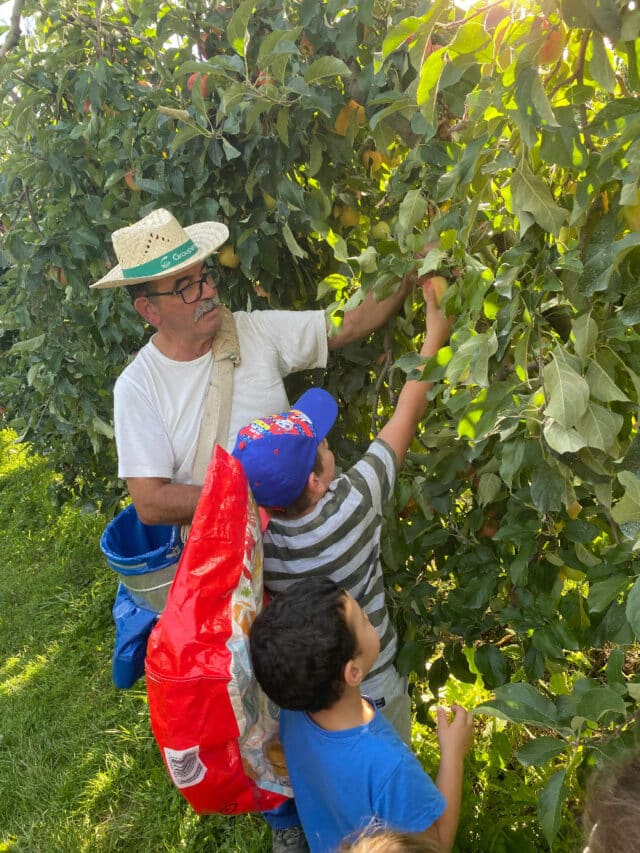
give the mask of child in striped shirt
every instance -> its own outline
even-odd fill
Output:
[[[380,655],[362,685],[362,691],[389,720],[406,743],[410,744],[410,704],[406,683],[394,666],[398,640],[387,611],[380,554],[381,529],[385,508],[393,496],[397,470],[402,463],[427,405],[426,395],[432,383],[407,380],[399,396],[395,411],[360,461],[336,478],[335,461],[326,438],[337,417],[337,403],[331,395],[316,387],[305,392],[288,412],[255,420],[239,431],[233,455],[242,463],[256,501],[270,512],[270,522],[264,536],[264,577],[266,589],[273,594],[286,590],[295,580],[326,576],[337,583],[360,604],[380,638]],[[447,341],[452,321],[445,316],[428,284],[422,284],[426,303],[426,337],[419,354],[424,357],[434,356]]]

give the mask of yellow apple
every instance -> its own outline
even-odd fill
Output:
[[[423,292],[426,298],[427,291],[431,290],[434,295],[436,306],[440,307],[442,298],[448,287],[448,281],[443,275],[435,275],[430,277],[425,281],[423,283]]]
[[[391,229],[389,223],[383,220],[381,220],[373,225],[371,232],[372,237],[377,240],[387,239],[391,239]]]
[[[229,268],[234,269],[239,266],[241,261],[240,256],[235,253],[234,248],[230,245],[226,245],[220,252],[218,256],[219,263],[223,266]]]

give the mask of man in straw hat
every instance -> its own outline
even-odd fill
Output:
[[[218,401],[214,433],[217,441],[232,451],[239,428],[262,414],[289,409],[282,377],[296,371],[326,366],[328,352],[363,338],[390,318],[401,305],[413,282],[407,279],[395,295],[377,303],[370,293],[356,309],[346,312],[340,331],[329,336],[323,311],[282,311],[230,312],[222,306],[207,259],[229,238],[226,225],[206,220],[183,228],[168,210],[157,209],[133,225],[114,232],[112,238],[118,264],[92,288],[128,287],[138,314],[157,331],[118,378],[114,391],[116,438],[120,477],[125,480],[140,519],[147,524],[190,524],[197,505],[213,440],[202,442],[200,435]],[[290,800],[283,808],[265,816],[273,830],[273,853],[303,853],[309,849]],[[231,383],[221,379],[210,403],[209,388],[217,386],[216,372],[233,362]]]
[[[208,385],[213,367],[212,342],[223,333],[224,312],[207,259],[229,238],[226,225],[208,220],[182,228],[169,210],[157,209],[139,221],[112,234],[113,244],[119,263],[91,287],[96,288],[129,287],[136,311],[157,331],[118,378],[115,388],[115,428],[120,477],[125,479],[140,519],[147,524],[190,524],[201,492],[201,482],[194,482],[193,470]],[[323,311],[262,311],[233,313],[240,353],[230,353],[235,362],[228,428],[225,446],[231,452],[239,428],[264,413],[289,409],[282,377],[296,371],[326,366],[327,352],[361,339],[388,320],[402,304],[413,282],[407,278],[395,295],[377,303],[369,293],[358,307],[345,313],[339,332],[328,335]]]

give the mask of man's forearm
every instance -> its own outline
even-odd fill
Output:
[[[398,312],[408,294],[414,286],[414,282],[406,278],[396,292],[383,300],[376,301],[373,292],[367,293],[362,302],[355,308],[344,313],[342,325],[339,330],[328,338],[329,351],[339,349],[349,344],[363,339],[375,330],[379,328]]]
[[[190,524],[192,520],[201,492],[201,486],[181,484],[158,478],[132,478],[127,480],[127,485],[138,514],[143,523],[151,525],[166,524]]]

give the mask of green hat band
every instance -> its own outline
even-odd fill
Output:
[[[198,252],[198,248],[190,238],[186,242],[171,251],[143,264],[122,270],[122,274],[125,279],[152,276],[167,272],[188,260],[192,256]]]

